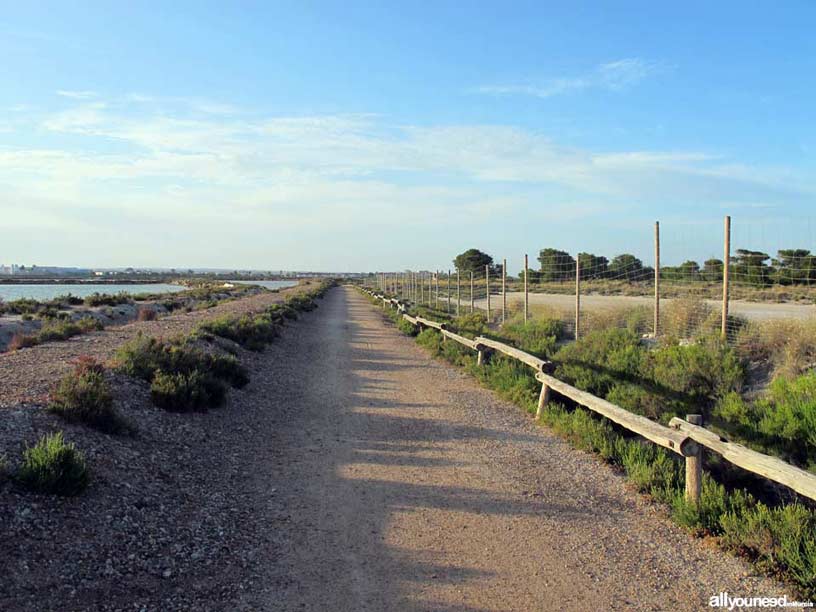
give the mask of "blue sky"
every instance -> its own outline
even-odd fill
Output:
[[[661,220],[666,262],[720,254],[722,215],[733,215],[735,246],[774,250],[792,245],[814,248],[816,188],[816,5],[812,2],[741,2],[453,3],[294,2],[46,3],[0,2],[0,217],[3,221],[0,262],[104,266],[203,266],[341,270],[447,267],[455,254],[473,245],[512,262],[545,246],[609,254],[631,251],[651,262],[652,221]]]

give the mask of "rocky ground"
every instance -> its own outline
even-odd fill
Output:
[[[2,423],[17,422],[16,440],[59,427],[89,454],[93,484],[81,497],[62,499],[21,493],[6,481],[0,488],[0,610],[421,610],[702,610],[720,590],[741,595],[777,595],[787,591],[782,585],[756,575],[743,562],[689,537],[649,502],[633,493],[619,474],[561,440],[451,366],[435,361],[384,321],[376,309],[351,289],[334,289],[322,300],[319,309],[285,328],[281,337],[262,354],[238,351],[253,379],[245,389],[231,391],[226,407],[203,414],[169,414],[150,406],[146,385],[126,379],[115,380],[120,407],[138,427],[138,436],[117,438],[62,424],[38,409],[8,402],[23,394],[2,392],[8,407]],[[102,357],[115,348],[113,339],[96,348]]]

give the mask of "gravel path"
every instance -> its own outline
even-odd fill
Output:
[[[228,314],[242,314],[260,311],[271,304],[282,302],[288,294],[312,287],[308,283],[282,290],[278,293],[268,292],[218,304],[212,308],[198,311],[177,313],[162,317],[154,321],[135,322],[117,327],[110,327],[102,331],[78,336],[62,342],[51,342],[15,352],[0,353],[0,408],[12,406],[21,403],[42,401],[53,381],[71,369],[73,360],[82,355],[90,355],[101,361],[109,359],[121,345],[142,333],[152,336],[167,338],[192,331],[202,322]]]
[[[398,334],[363,297],[351,289],[334,289],[313,312],[292,323],[264,354],[240,353],[253,375],[249,387],[231,392],[228,407],[199,415],[168,414],[151,407],[145,385],[121,380],[117,388],[121,406],[140,428],[139,438],[114,438],[59,424],[89,455],[95,480],[80,498],[60,499],[23,494],[0,482],[0,610],[442,610],[454,612],[496,610],[703,610],[712,594],[769,595],[785,593],[784,587],[755,575],[740,561],[692,539],[631,490],[617,473],[568,445],[452,367],[430,359],[413,341]],[[36,409],[14,409],[24,438],[57,425],[53,417]]]

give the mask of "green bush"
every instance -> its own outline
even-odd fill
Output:
[[[84,300],[84,304],[89,307],[104,306],[116,306],[122,304],[126,304],[131,302],[131,296],[124,291],[114,295],[110,294],[102,294],[98,292],[88,296]]]
[[[206,322],[199,326],[202,330],[233,341],[239,344],[248,350],[261,351],[278,335],[277,327],[273,322],[270,317],[261,315],[255,317],[245,315],[239,318],[225,317]]]
[[[453,327],[461,334],[471,338],[479,336],[487,332],[488,330],[487,320],[485,314],[480,312],[476,312],[456,317],[453,321]]]
[[[564,325],[561,321],[552,319],[536,319],[525,322],[521,321],[508,322],[501,327],[501,337],[520,349],[543,358],[547,358],[554,353],[559,340],[563,339],[565,333]]]
[[[717,405],[714,412],[716,422],[742,439],[764,451],[779,455],[791,462],[807,467],[816,464],[816,371],[793,379],[777,378],[760,398],[752,402],[748,402],[735,393],[726,394]]]
[[[16,475],[17,483],[34,492],[55,494],[64,496],[75,495],[81,492],[87,487],[89,480],[89,473],[83,453],[76,449],[75,445],[64,441],[62,431],[42,437],[35,446],[27,448],[24,452],[23,461]]]
[[[151,386],[151,399],[156,406],[167,410],[179,412],[201,411],[223,404],[226,392],[224,385],[217,379],[198,370],[187,373],[168,374],[160,371],[155,374]]]
[[[413,324],[401,317],[396,321],[396,324],[398,329],[404,334],[411,336],[417,336],[418,332],[417,326]]]
[[[87,358],[79,361],[74,371],[61,380],[51,395],[48,409],[70,422],[80,422],[108,433],[121,433],[131,429],[113,407],[113,397],[105,379],[102,366],[91,359]]]
[[[98,320],[91,317],[84,317],[77,321],[55,320],[47,321],[40,330],[37,336],[39,342],[58,341],[66,340],[72,337],[93,331],[98,331],[104,328]]]

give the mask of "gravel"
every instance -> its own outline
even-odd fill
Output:
[[[113,381],[120,410],[138,426],[137,437],[113,437],[65,424],[35,406],[10,405],[0,424],[0,452],[17,457],[24,441],[59,427],[88,454],[93,483],[81,497],[65,499],[22,493],[9,482],[0,483],[0,610],[539,610],[578,609],[701,610],[720,590],[736,595],[785,594],[785,586],[755,575],[743,562],[694,539],[668,521],[663,511],[629,489],[621,476],[591,456],[575,450],[457,370],[434,360],[383,320],[377,310],[351,289],[334,289],[322,301],[319,309],[286,327],[281,337],[262,354],[238,351],[253,377],[246,389],[231,391],[226,407],[203,414],[171,414],[152,407],[146,384],[117,376]],[[102,355],[116,347],[107,341]]]

